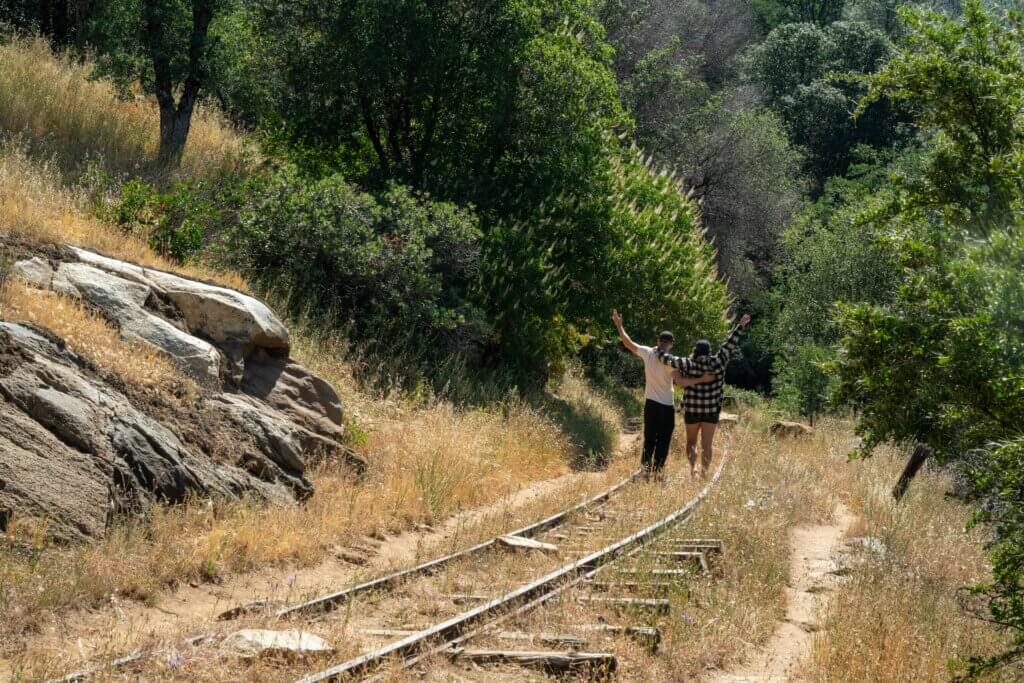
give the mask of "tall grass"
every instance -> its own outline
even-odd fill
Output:
[[[139,342],[124,340],[110,324],[95,312],[77,301],[61,295],[28,286],[16,278],[11,278],[0,291],[0,317],[9,320],[23,320],[44,327],[62,338],[72,350],[98,367],[110,372],[126,383],[162,393],[171,400],[187,400],[198,391],[195,383],[182,374],[170,360],[153,347]]]
[[[573,461],[609,450],[622,417],[573,372],[552,390],[581,427],[565,428],[543,402],[508,397],[486,407],[458,408],[434,396],[410,397],[367,392],[354,377],[345,339],[299,324],[292,326],[293,355],[340,390],[356,446],[367,454],[370,465],[362,482],[354,483],[344,471],[326,468],[311,474],[317,493],[302,507],[265,507],[246,501],[212,504],[198,502],[171,509],[156,509],[147,521],[125,521],[88,547],[60,548],[47,544],[44,523],[15,519],[8,548],[0,553],[0,645],[46,622],[49,615],[106,604],[114,594],[148,601],[180,580],[210,578],[269,565],[310,565],[327,557],[336,546],[353,542],[366,533],[441,520],[459,510],[492,502],[535,481],[565,473]],[[149,102],[119,102],[108,84],[86,80],[91,67],[53,56],[41,40],[15,40],[0,47],[0,240],[78,245],[149,267],[171,270],[245,291],[248,284],[236,274],[197,265],[179,266],[159,256],[142,241],[116,231],[88,215],[85,195],[67,180],[87,159],[102,157],[102,164],[111,171],[145,175],[156,144],[156,114]],[[2,317],[29,319],[67,338],[72,348],[129,383],[155,390],[176,380],[176,372],[158,354],[122,342],[116,331],[80,305],[11,281],[0,301]],[[195,175],[220,171],[242,154],[242,141],[213,117],[200,114],[186,150],[183,173]]]
[[[109,82],[91,79],[93,64],[54,54],[45,40],[38,38],[10,38],[0,44],[0,130],[24,135],[33,142],[32,151],[56,159],[62,172],[78,177],[89,163],[97,163],[105,170],[116,175],[127,174],[155,179],[157,172],[153,164],[158,146],[159,117],[154,101],[138,96],[124,101]],[[212,176],[220,172],[235,170],[241,165],[245,151],[243,142],[215,111],[199,107],[194,117],[180,172],[187,176]]]
[[[880,540],[884,553],[857,548],[850,582],[838,592],[814,641],[813,657],[805,668],[808,679],[815,681],[937,682],[950,680],[957,671],[957,662],[971,656],[996,654],[1005,644],[1004,637],[991,626],[968,615],[957,602],[958,589],[984,580],[989,570],[984,550],[983,530],[965,531],[968,509],[947,495],[952,482],[941,472],[918,474],[901,503],[894,503],[889,492],[904,463],[895,449],[884,449],[868,461],[851,467],[851,504],[861,519],[856,533]],[[1020,680],[1020,670],[995,672],[992,680]]]
[[[229,271],[206,268],[200,264],[178,265],[154,252],[144,241],[116,230],[89,215],[86,209],[87,200],[80,188],[65,185],[55,162],[34,158],[29,152],[25,138],[0,136],[0,234],[48,244],[69,244],[97,251],[144,266],[164,270],[174,270],[184,275],[212,281],[243,291],[248,291],[248,285],[240,276]]]

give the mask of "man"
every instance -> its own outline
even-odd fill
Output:
[[[686,385],[681,407],[684,416],[687,444],[687,453],[691,468],[691,477],[698,477],[696,461],[698,438],[701,444],[701,477],[706,477],[713,457],[713,441],[720,415],[724,393],[724,382],[725,370],[731,355],[738,345],[740,338],[750,321],[750,315],[744,315],[715,354],[711,354],[711,344],[706,340],[698,340],[690,357],[671,356],[668,349],[657,348],[654,353],[660,362],[679,371],[686,378],[713,372],[711,382],[697,382]]]
[[[645,366],[644,438],[641,462],[645,474],[660,474],[664,468],[674,428],[674,411],[673,380],[686,387],[716,378],[713,374],[694,377],[684,377],[667,365],[660,362],[656,352],[668,353],[674,345],[674,338],[671,332],[665,331],[658,336],[657,347],[639,345],[633,342],[623,328],[623,319],[617,310],[613,310],[612,318],[624,347],[643,361]]]

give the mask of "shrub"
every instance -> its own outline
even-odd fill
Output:
[[[320,179],[307,179],[290,166],[251,186],[251,194],[222,239],[220,257],[246,273],[254,281],[280,294],[293,314],[306,315],[349,330],[350,339],[371,354],[385,354],[401,346],[403,362],[438,360],[454,352],[471,353],[486,333],[480,312],[467,298],[466,291],[478,268],[480,234],[474,213],[447,203],[435,202],[398,185],[391,185],[378,200],[356,189],[337,174]]]
[[[775,363],[776,373],[773,383],[776,406],[791,414],[809,417],[813,423],[815,417],[824,411],[835,388],[835,379],[829,372],[827,364],[835,358],[834,350],[830,347],[811,344],[804,344],[777,358]]]

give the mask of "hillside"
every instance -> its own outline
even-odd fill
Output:
[[[1024,320],[1024,21],[999,3],[743,0],[512,0],[217,2],[202,0],[11,1],[0,13],[0,680],[396,680],[1005,681],[1024,679]]]

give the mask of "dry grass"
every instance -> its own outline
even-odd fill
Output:
[[[85,199],[80,191],[65,186],[56,165],[38,161],[28,154],[23,143],[15,139],[0,137],[0,236],[8,235],[46,244],[70,244],[160,270],[173,270],[183,275],[213,282],[242,291],[249,291],[246,282],[234,272],[205,268],[201,265],[178,266],[154,252],[143,240],[117,231],[88,215],[84,209]]]
[[[0,130],[27,135],[41,153],[56,155],[65,171],[80,172],[84,164],[93,160],[112,173],[151,176],[158,143],[159,117],[154,101],[139,97],[126,101],[119,99],[110,82],[90,79],[94,65],[54,55],[45,40],[15,38],[0,47]],[[187,177],[208,176],[240,167],[245,150],[243,140],[212,110],[199,108],[194,117],[180,172]]]
[[[113,374],[126,383],[162,393],[168,399],[186,399],[197,392],[195,384],[178,370],[168,358],[149,345],[122,339],[117,330],[108,324],[103,318],[80,303],[67,297],[30,287],[17,279],[11,279],[0,292],[0,317],[10,320],[24,320],[48,329],[63,339],[72,350],[96,366]]]
[[[901,504],[894,504],[889,492],[903,465],[903,454],[885,448],[868,461],[851,466],[851,505],[861,518],[857,534],[877,538],[886,546],[885,554],[861,551],[850,583],[837,594],[825,617],[822,631],[815,638],[813,657],[806,668],[807,678],[816,681],[949,681],[959,658],[995,653],[1006,642],[992,627],[967,615],[956,602],[957,589],[983,580],[988,572],[981,529],[965,532],[968,509],[945,495],[951,486],[947,476],[933,471],[918,475]],[[1019,680],[1014,672],[1002,671],[992,679]]]
[[[272,565],[308,566],[325,558],[336,546],[350,544],[375,531],[404,529],[417,522],[438,521],[461,509],[490,502],[537,480],[565,473],[574,450],[560,428],[533,408],[519,402],[493,408],[463,411],[442,404],[408,413],[404,419],[370,433],[367,447],[372,456],[366,479],[358,485],[340,471],[327,469],[312,474],[316,495],[303,506],[266,508],[244,501],[214,505],[203,503],[155,511],[146,523],[115,527],[105,538],[90,546],[63,550],[46,546],[41,538],[22,540],[36,545],[31,562],[0,553],[0,610],[11,616],[0,625],[0,637],[12,638],[71,608],[97,606],[108,602],[112,594],[148,601],[178,581],[208,580]]]

